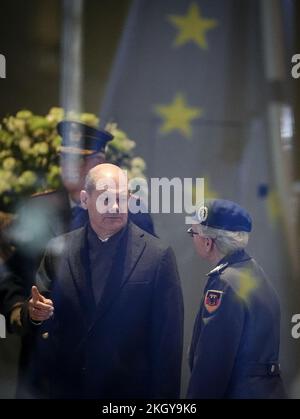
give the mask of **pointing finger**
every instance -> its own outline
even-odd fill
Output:
[[[36,286],[32,286],[32,295],[33,303],[35,304],[39,301],[41,301],[41,297],[42,297],[39,292]]]

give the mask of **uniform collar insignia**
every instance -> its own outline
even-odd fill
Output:
[[[225,263],[223,263],[219,265],[212,270],[208,273],[207,272],[206,276],[216,275],[219,274],[225,270],[225,268],[230,264],[227,262]]]
[[[208,273],[207,276],[214,275],[221,273],[228,265],[232,265],[236,263],[244,262],[249,260],[252,258],[244,251],[246,250],[239,250],[227,256],[226,256],[220,261],[218,266]]]
[[[251,258],[246,252],[243,248],[242,250],[238,250],[226,256],[219,262],[220,264],[223,263],[228,262],[229,265],[246,261],[251,259]]]

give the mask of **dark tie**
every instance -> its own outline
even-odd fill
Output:
[[[71,214],[70,231],[74,230],[83,226],[86,222],[88,218],[87,210],[85,210],[82,208],[78,206],[74,206],[71,210]]]

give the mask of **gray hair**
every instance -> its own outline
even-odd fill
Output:
[[[249,238],[249,233],[244,231],[239,231],[235,232],[226,230],[218,229],[206,226],[199,224],[198,229],[199,233],[203,236],[213,239],[218,249],[222,254],[226,255],[234,252],[235,251],[244,249],[247,246]]]

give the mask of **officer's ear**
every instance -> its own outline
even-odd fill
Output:
[[[214,241],[213,240],[213,239],[207,237],[205,240],[205,246],[208,253],[211,249],[212,249]]]
[[[82,208],[87,209],[87,205],[88,195],[87,191],[83,190],[81,190],[80,195],[81,204]]]

